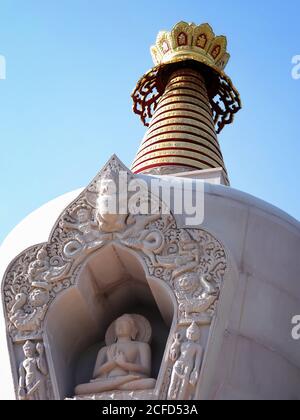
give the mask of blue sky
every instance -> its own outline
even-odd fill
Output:
[[[180,20],[210,23],[217,34],[227,34],[231,56],[227,71],[242,95],[243,109],[237,116],[234,124],[225,128],[219,139],[233,187],[255,195],[283,209],[300,220],[299,177],[300,134],[299,121],[300,80],[291,78],[292,57],[300,53],[300,0],[252,0],[247,2],[240,0],[189,1],[145,0],[116,1],[88,0],[1,0],[0,19],[0,55],[5,56],[7,79],[0,81],[0,174],[1,178],[0,241],[29,213],[52,198],[87,184],[114,152],[129,166],[135,154],[145,129],[131,110],[130,94],[140,76],[152,66],[149,49],[160,29],[169,29]]]

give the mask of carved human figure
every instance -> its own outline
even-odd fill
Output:
[[[65,255],[70,258],[73,257],[84,248],[92,248],[99,247],[104,244],[108,240],[112,238],[104,234],[99,230],[100,228],[97,221],[91,220],[90,209],[80,207],[76,213],[76,220],[73,224],[64,220],[61,225],[64,229],[68,230],[75,231],[74,239],[70,241],[65,245],[64,250]]]
[[[75,395],[99,394],[108,391],[115,391],[117,390],[130,391],[153,389],[156,383],[155,379],[150,378],[151,370],[151,349],[147,341],[150,339],[150,335],[143,339],[146,341],[137,341],[137,337],[141,334],[141,329],[145,328],[145,323],[149,324],[147,320],[140,316],[134,315],[123,315],[113,323],[115,342],[104,347],[99,351],[94,369],[93,378],[90,383],[78,385],[75,389]],[[140,319],[145,320],[144,326]]]
[[[176,258],[175,262],[177,266],[173,273],[173,278],[181,274],[186,272],[191,271],[196,268],[199,264],[200,256],[203,251],[197,242],[191,238],[190,234],[185,230],[181,230],[179,238],[179,254]]]
[[[63,224],[64,228],[71,230],[76,230],[79,232],[75,235],[75,239],[83,245],[94,245],[103,239],[100,230],[99,232],[99,227],[97,221],[91,220],[90,217],[90,211],[86,208],[79,208],[76,213],[76,223],[71,223],[64,221]]]
[[[28,272],[30,280],[32,281],[44,279],[45,273],[47,273],[49,269],[50,265],[50,259],[48,256],[47,251],[45,246],[43,246],[37,253],[35,261],[32,262],[29,266]]]
[[[199,375],[203,357],[203,348],[198,342],[200,338],[200,329],[194,321],[187,330],[186,333],[186,339],[188,340],[183,342],[180,347],[179,356],[178,355],[178,350],[174,352],[174,343],[176,341],[176,347],[178,347],[178,337],[176,337],[172,347],[170,353],[170,358],[174,363],[168,395],[168,400],[187,400],[192,398],[199,378]]]
[[[31,341],[26,341],[23,347],[23,351],[25,358],[19,367],[19,379],[18,396],[20,400],[47,400],[47,377],[48,371],[44,353],[44,347],[42,343],[38,343],[36,344]]]

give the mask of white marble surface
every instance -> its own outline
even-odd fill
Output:
[[[300,341],[291,340],[291,317],[300,313],[300,223],[280,210],[260,200],[236,190],[219,185],[205,184],[205,211],[204,224],[200,227],[208,230],[223,243],[234,267],[224,285],[214,332],[215,351],[209,351],[206,360],[208,380],[202,384],[201,392],[207,399],[300,399]],[[0,276],[2,277],[8,264],[19,252],[36,243],[46,241],[52,226],[62,210],[79,194],[80,189],[52,201],[31,215],[12,231],[0,248]],[[2,315],[0,321],[0,399],[14,398],[8,356],[6,349],[4,325]],[[184,225],[184,218],[176,216],[179,227]]]

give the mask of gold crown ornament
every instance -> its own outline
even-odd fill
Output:
[[[188,60],[193,60],[204,64],[218,71],[222,72],[229,60],[230,56],[226,51],[227,45],[227,40],[225,36],[215,36],[215,35],[210,25],[206,23],[199,26],[192,23],[180,22],[169,32],[163,31],[159,32],[155,45],[151,47],[151,54],[155,65],[173,63]]]
[[[225,36],[216,36],[209,24],[205,23],[198,26],[193,23],[178,22],[170,32],[164,31],[159,32],[155,45],[151,47],[151,53],[155,66],[140,79],[132,95],[134,112],[139,115],[144,125],[148,126],[159,101],[165,90],[169,78],[172,72],[179,68],[187,65],[192,68],[199,70],[205,77],[213,118],[217,134],[221,131],[225,125],[232,122],[235,114],[241,109],[241,102],[239,94],[233,85],[231,79],[225,74],[224,69],[230,57],[227,51],[227,40]]]

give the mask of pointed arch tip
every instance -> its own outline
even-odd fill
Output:
[[[104,166],[100,169],[99,173],[101,173],[107,169],[111,164],[115,163],[121,168],[125,171],[131,174],[132,174],[132,172],[123,162],[117,155],[117,154],[114,153],[107,161]]]

